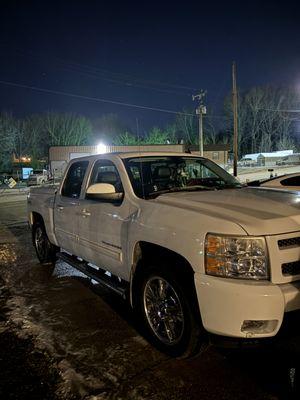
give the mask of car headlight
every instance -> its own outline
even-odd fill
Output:
[[[206,274],[211,275],[231,278],[264,280],[269,278],[269,273],[267,251],[265,239],[262,237],[234,237],[209,234],[206,236],[205,247],[205,270]]]

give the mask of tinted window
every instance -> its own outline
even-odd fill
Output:
[[[216,188],[220,189],[225,188],[240,187],[239,182],[216,164],[206,159],[193,157],[173,156],[143,156],[145,157],[125,159],[124,162],[134,190],[137,196],[145,198],[149,198],[161,192],[180,190],[191,190]]]
[[[109,160],[98,160],[94,165],[90,181],[89,186],[93,184],[100,183],[106,183],[110,184],[114,186],[117,193],[123,192],[123,188],[121,180],[117,169],[113,163]]]
[[[300,186],[300,176],[293,176],[295,177],[286,178],[288,179],[281,180],[281,184],[284,186]]]
[[[62,192],[62,196],[64,196],[74,198],[79,198],[80,196],[81,189],[86,170],[88,166],[88,161],[79,161],[81,162],[76,162],[72,164],[68,171],[66,178],[63,185]]]

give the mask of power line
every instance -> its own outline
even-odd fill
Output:
[[[163,88],[167,88],[184,90],[193,91],[198,90],[188,86],[174,84],[152,80],[148,80],[117,72],[110,71],[98,68],[99,67],[92,67],[84,64],[80,64],[72,62],[67,64],[65,61],[61,60],[62,63],[74,69],[75,67],[75,72],[80,72],[86,74],[93,74],[93,76],[98,78],[105,79],[105,78],[99,76],[99,74],[104,75],[109,75],[106,79],[110,79],[114,81],[123,81],[127,83],[131,83],[132,85],[155,85],[160,87],[158,88],[148,87],[151,89],[156,89],[163,90]],[[183,94],[182,92],[174,91],[174,93],[178,93]],[[133,83],[128,81],[133,81]],[[147,86],[140,86],[145,87]]]
[[[0,80],[0,84],[14,87],[18,87],[22,88],[50,94],[60,95],[91,101],[100,102],[117,105],[136,108],[172,114],[196,117],[195,114],[182,111],[178,111],[156,107],[152,107],[123,102],[101,98],[94,97],[77,94],[68,92],[49,89],[26,85],[13,82],[5,81]],[[212,119],[227,119],[227,117],[222,115],[205,115],[205,118]]]
[[[136,88],[143,89],[151,90],[164,93],[175,94],[188,97],[191,95],[189,93],[185,93],[172,89],[168,89],[148,86],[145,84],[140,84],[138,80],[134,81],[133,82],[128,79],[120,78],[113,78],[102,76],[100,76],[94,73],[78,70],[74,69],[74,67],[66,67],[62,66],[62,70],[70,72],[77,73],[87,76],[94,79],[101,80],[107,82],[113,83],[131,88],[132,87]]]
[[[73,72],[79,73],[95,78],[113,82],[129,86],[134,86],[142,88],[164,92],[168,92],[183,95],[190,95],[190,93],[184,93],[177,91],[179,90],[197,91],[198,89],[192,87],[170,83],[163,82],[152,80],[147,80],[122,73],[116,72],[111,71],[97,67],[91,66],[70,61],[66,60],[53,56],[52,55],[52,59],[56,64],[58,66],[63,67],[63,69]],[[15,49],[16,52],[23,56],[29,56],[35,58],[41,59],[41,55],[31,52],[27,52],[22,49]],[[169,91],[165,88],[173,89]],[[7,46],[2,44],[2,46],[7,47]],[[159,87],[153,87],[153,85],[157,86]],[[176,92],[174,89],[178,89]]]
[[[260,110],[267,111],[289,113],[300,113],[300,110],[296,110],[290,109],[292,110],[284,109],[278,109],[262,108],[257,108]]]
[[[136,108],[154,111],[167,113],[179,115],[178,114],[184,115],[191,116],[195,117],[195,115],[190,113],[182,112],[178,111],[146,106],[139,105],[128,103],[111,100],[106,99],[87,96],[61,91],[54,90],[36,87],[37,86],[31,86],[17,83],[13,82],[4,81],[0,80],[0,84],[27,89],[33,90],[50,94],[62,95],[70,97],[82,99],[91,101],[107,103],[117,105]]]

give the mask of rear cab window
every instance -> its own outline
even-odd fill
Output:
[[[76,199],[80,197],[82,185],[89,162],[87,161],[79,161],[73,163],[70,167],[65,178],[61,192],[62,196]]]

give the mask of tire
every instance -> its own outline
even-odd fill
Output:
[[[187,358],[200,353],[206,346],[206,336],[199,313],[198,304],[194,287],[189,286],[194,282],[184,283],[184,279],[169,268],[149,267],[139,280],[136,299],[136,310],[140,319],[143,321],[146,337],[161,351],[173,357]]]
[[[33,225],[32,234],[32,238],[33,244],[35,248],[37,256],[41,264],[47,264],[51,263],[54,264],[57,258],[55,254],[59,251],[58,247],[50,243],[43,223],[39,222]]]

